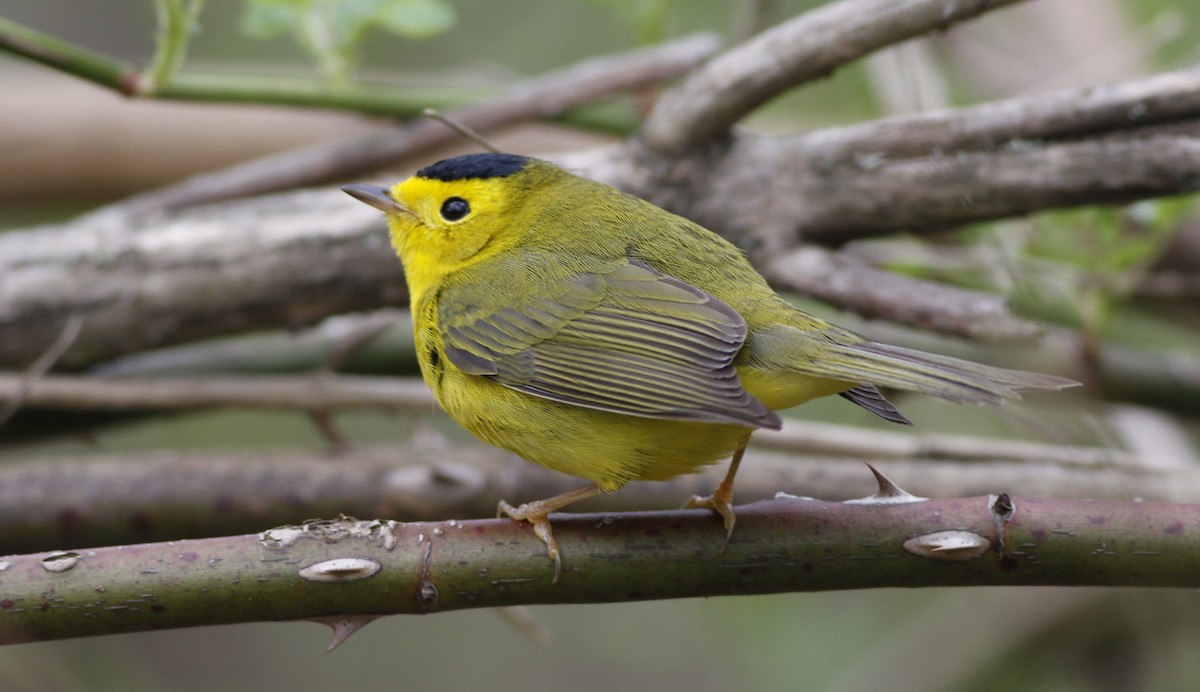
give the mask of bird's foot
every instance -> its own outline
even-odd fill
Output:
[[[498,505],[497,517],[505,515],[515,520],[528,522],[532,525],[535,535],[546,544],[548,556],[554,563],[555,570],[552,583],[557,583],[561,574],[562,563],[560,550],[549,520],[549,514],[551,510],[556,508],[547,507],[545,501],[536,501],[522,504],[518,507],[514,507],[501,499]]]
[[[683,505],[684,509],[700,508],[713,510],[722,517],[726,531],[726,537],[719,552],[724,552],[731,538],[736,521],[736,516],[733,509],[732,500],[732,490],[721,483],[711,496],[693,496]]]

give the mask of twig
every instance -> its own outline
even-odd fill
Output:
[[[250,621],[433,612],[519,604],[602,602],[741,594],[891,587],[1009,585],[1112,585],[1194,588],[1200,568],[1200,505],[1039,500],[993,496],[874,506],[785,498],[739,507],[737,533],[723,551],[720,524],[705,510],[592,515],[559,515],[553,522],[567,565],[559,584],[550,584],[553,568],[529,525],[504,519],[404,524],[343,518],[275,529],[255,535],[6,557],[0,580],[6,606],[0,609],[0,640],[8,643]]]
[[[184,410],[225,406],[317,412],[374,408],[428,412],[439,410],[433,394],[420,378],[366,377],[321,373],[317,375],[216,377],[111,377],[51,375],[41,377],[25,390],[26,407],[81,411]],[[753,437],[756,448],[776,449],[813,454],[875,459],[928,457],[961,460],[1002,460],[1083,465],[1136,465],[1136,458],[1117,450],[1021,442],[956,435],[920,434],[865,430],[855,426],[806,422],[788,419],[780,431],[761,430]],[[0,398],[22,390],[23,376],[0,374]]]
[[[958,462],[1003,460],[1017,462],[1024,461],[1043,464],[1094,466],[1138,466],[1142,463],[1139,458],[1121,450],[1092,447],[1080,447],[947,434],[925,433],[918,434],[868,430],[850,426],[787,420],[780,431],[763,430],[756,433],[753,439],[755,447],[801,452],[811,455],[833,455],[864,459],[944,459]]]
[[[114,377],[46,375],[27,385],[25,376],[0,374],[0,397],[21,393],[26,406],[32,408],[102,412],[187,410],[216,407],[247,407],[322,413],[331,411],[378,408],[419,412],[438,411],[435,397],[420,378],[370,377],[331,374],[222,377]],[[1094,465],[1135,464],[1135,458],[1115,450],[1019,442],[965,436],[872,431],[853,426],[805,422],[789,419],[780,431],[759,431],[754,438],[756,447],[828,455],[875,459],[925,457],[964,460],[1023,460],[1047,463]]]
[[[1042,334],[1041,325],[1014,316],[1002,296],[911,278],[871,267],[846,256],[813,246],[802,246],[762,266],[763,273],[774,285],[797,291],[824,301],[850,309],[866,317],[879,317],[899,323],[975,339],[1003,341],[1027,340]]]
[[[446,115],[435,109],[431,108],[426,108],[423,114],[428,117],[443,124],[464,138],[473,142],[486,151],[499,154],[501,150],[491,142],[486,139],[479,133],[451,117]]]
[[[870,52],[934,30],[940,30],[1019,0],[966,3],[947,0],[842,0],[818,8],[771,29],[713,59],[675,87],[665,92],[643,127],[639,142],[648,150],[667,160],[698,149],[727,134],[731,127],[754,109],[791,87],[819,78]]]
[[[215,339],[129,355],[92,367],[90,373],[102,376],[184,376],[207,373],[229,375],[241,372],[251,374],[308,372],[332,363],[333,369],[378,372],[392,372],[408,363],[416,367],[411,316],[407,310],[385,308],[371,312],[337,315],[326,319],[311,328],[286,332],[258,332]],[[355,342],[363,335],[377,331],[376,337],[346,352],[343,347]]]
[[[58,337],[28,369],[23,375],[13,377],[6,395],[0,394],[0,399],[6,400],[0,408],[0,426],[7,422],[19,409],[27,399],[29,392],[35,388],[46,373],[57,362],[76,340],[83,326],[83,319],[78,316],[72,316],[67,321]]]
[[[390,132],[374,133],[349,140],[316,145],[294,151],[267,156],[133,196],[92,213],[97,216],[134,215],[336,181],[373,172],[411,156],[454,140],[460,135],[438,123],[421,119]],[[613,93],[635,90],[669,79],[689,70],[716,50],[717,41],[712,35],[698,35],[649,48],[592,59],[516,84],[492,100],[451,112],[447,116],[475,130],[485,131],[523,120],[558,117],[574,108]]]
[[[904,158],[916,158],[962,151],[987,151],[1051,140],[1064,140],[1178,121],[1194,121],[1200,113],[1200,68],[1189,68],[1116,84],[1062,90],[948,110],[891,117],[849,126],[827,128],[799,136],[798,142],[808,157],[824,167],[867,160],[880,162]]]
[[[26,406],[72,410],[111,411],[154,410],[181,410],[225,406],[313,411],[341,409],[386,408],[430,411],[437,407],[427,386],[419,378],[369,377],[323,373],[296,376],[182,377],[143,378],[52,375],[29,381],[28,376],[0,374],[0,397],[23,393]]]
[[[454,107],[479,98],[479,89],[415,86],[400,89],[379,85],[337,85],[317,80],[286,77],[219,74],[186,71],[174,73],[166,84],[147,77],[136,66],[82,48],[0,17],[0,49],[119,92],[130,97],[161,99],[271,104],[345,110],[392,116],[415,116],[429,106]]]

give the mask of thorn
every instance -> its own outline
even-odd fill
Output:
[[[507,622],[538,644],[548,646],[551,640],[551,628],[535,616],[530,608],[523,606],[506,606],[495,609]]]
[[[359,630],[380,617],[379,615],[354,615],[352,616],[323,616],[310,618],[311,621],[327,625],[333,630],[333,637],[325,653],[327,654],[333,651]]]
[[[864,462],[874,475],[878,485],[877,493],[861,498],[844,501],[844,504],[861,505],[884,505],[913,503],[927,501],[928,498],[914,496],[903,489],[871,464]]]

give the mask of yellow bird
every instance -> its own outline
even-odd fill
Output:
[[[585,488],[515,507],[501,501],[499,511],[532,524],[560,574],[562,558],[547,515],[579,499],[615,490],[632,480],[667,480],[732,455],[728,474],[709,498],[693,497],[685,506],[711,508],[723,517],[728,539],[734,526],[732,483],[752,431],[781,427],[776,411],[835,393],[892,422],[910,424],[876,387],[894,387],[960,403],[998,403],[1025,390],[1059,389],[1076,383],[1063,378],[998,368],[870,341],[798,309],[776,294],[734,245],[697,224],[603,184],[576,176],[544,160],[502,153],[479,153],[439,161],[391,188],[351,184],[342,190],[385,213],[392,243],[403,264],[410,292],[417,351],[423,376],[448,414],[479,438],[543,466],[592,481]]]

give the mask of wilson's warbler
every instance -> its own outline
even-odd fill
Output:
[[[546,467],[593,481],[587,487],[515,508],[502,501],[500,511],[529,523],[546,543],[558,577],[562,560],[547,515],[576,500],[617,489],[631,480],[666,480],[732,455],[729,472],[710,498],[693,497],[686,506],[711,508],[723,516],[728,537],[733,528],[732,482],[752,430],[781,427],[776,411],[835,393],[892,422],[909,423],[875,387],[884,386],[914,391],[952,402],[997,403],[1023,390],[1058,389],[1075,383],[1058,377],[1003,369],[873,342],[801,311],[776,294],[736,247],[705,228],[603,184],[578,177],[546,161],[509,154],[483,153],[442,160],[390,188],[358,184],[342,188],[350,195],[386,213],[392,243],[406,271],[422,375],[448,414],[479,438]]]

